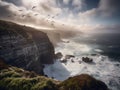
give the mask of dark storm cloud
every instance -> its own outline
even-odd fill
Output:
[[[99,4],[100,0],[84,0],[85,4],[86,4],[86,8],[84,9],[89,10],[93,8],[97,8]]]
[[[116,23],[120,22],[120,0],[101,0],[99,4],[97,15],[98,17],[96,18],[101,19],[101,22],[108,23]],[[101,18],[98,18],[99,17]]]
[[[111,12],[109,13],[113,14],[111,13],[118,13],[120,9],[120,0],[101,0],[99,4],[100,6],[99,5],[100,10],[102,10],[106,12],[107,13]]]
[[[68,30],[72,28],[70,27],[74,27],[76,29],[89,29],[89,25],[92,24],[94,24],[92,28],[95,27],[96,24],[118,24],[120,21],[120,11],[119,13],[120,5],[120,0],[49,0],[50,3],[47,2],[47,0],[34,0],[37,2],[31,1],[33,0],[28,1],[18,0],[0,0],[0,19],[8,19],[15,22],[22,23],[26,24],[33,25],[50,28],[53,28],[52,24],[51,26],[51,21],[55,21],[54,25],[57,26],[54,28],[59,29]],[[49,15],[49,20],[46,19],[47,15]],[[33,9],[32,8],[33,6],[37,6]],[[50,18],[50,16],[52,17],[54,16],[54,18]],[[100,26],[96,28],[100,28],[102,26]],[[58,14],[58,16],[56,16],[54,15]],[[18,11],[21,10],[23,11]],[[34,15],[37,14],[36,16]],[[16,13],[16,17],[15,15]]]
[[[6,18],[11,17],[9,16],[13,13],[9,10],[9,7],[11,6],[7,5],[4,6],[0,4],[0,18],[3,19],[1,18]]]
[[[22,1],[23,0],[1,0],[3,1],[15,4],[15,5],[20,6],[23,4]]]
[[[69,10],[68,11],[67,14],[69,11],[75,14],[79,13],[81,10],[82,12],[84,7],[83,0],[56,0],[56,4],[61,8],[64,10],[65,8]]]

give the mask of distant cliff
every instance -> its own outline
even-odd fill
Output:
[[[54,48],[52,44],[49,40],[48,36],[44,33],[42,32],[29,27],[19,25],[9,22],[0,20],[0,58],[2,58],[7,63],[11,65],[23,68],[31,71],[35,71],[36,73],[43,74],[43,64],[49,64],[53,63],[54,53]]]

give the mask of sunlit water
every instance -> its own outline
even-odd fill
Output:
[[[56,52],[62,52],[63,55],[75,55],[74,62],[73,64],[70,59],[66,64],[60,62],[60,60],[58,60],[52,65],[45,65],[44,73],[48,75],[50,77],[54,77],[54,79],[60,80],[64,80],[68,78],[69,77],[82,74],[84,73],[89,74],[98,79],[101,80],[107,84],[110,89],[115,90],[120,90],[120,62],[116,60],[111,59],[107,56],[99,54],[104,51],[98,48],[100,47],[96,44],[93,45],[89,44],[79,43],[72,41],[69,42],[71,43],[60,43],[58,47],[56,48]],[[89,56],[87,57],[93,58],[93,63],[86,63],[81,60],[81,58],[84,56]],[[94,53],[97,54],[94,56],[90,55]],[[81,61],[81,63],[78,62]]]

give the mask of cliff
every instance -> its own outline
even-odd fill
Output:
[[[0,20],[0,58],[1,58],[7,63],[11,65],[23,68],[27,70],[34,71],[37,73],[42,74],[43,74],[43,64],[49,64],[53,63],[54,53],[54,48],[52,44],[49,40],[48,36],[44,33],[42,32],[29,27],[18,25],[14,23],[9,22]]]

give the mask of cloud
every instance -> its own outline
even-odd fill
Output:
[[[84,23],[82,24],[89,23],[93,23],[91,22],[96,23],[97,23],[97,20],[101,22],[99,23],[103,23],[109,21],[108,23],[112,22],[112,20],[117,16],[114,16],[118,13],[120,13],[118,9],[120,9],[120,5],[119,7],[120,3],[120,1],[118,0],[100,0],[99,5],[98,7],[88,10],[84,12],[79,12],[78,16],[79,16],[80,23]],[[120,16],[118,16],[118,19],[120,19]]]
[[[83,9],[87,7],[87,4],[83,1],[85,0],[33,0],[17,0],[19,1],[11,0],[0,0],[0,18],[3,19],[10,20],[15,22],[33,26],[42,28],[46,28],[60,30],[60,29],[67,30],[82,30],[95,29],[97,25],[103,23],[106,19],[106,21],[108,20],[107,18],[114,15],[114,14],[118,12],[119,7],[120,7],[118,3],[120,2],[119,0],[100,0],[98,6],[88,10],[85,10]],[[99,22],[100,19],[103,22]],[[34,7],[35,5],[35,8],[31,8]],[[20,3],[19,5],[17,4]],[[109,19],[111,20],[110,17]],[[114,18],[113,16],[112,18]],[[20,11],[21,10],[23,11]]]
[[[73,0],[72,5],[77,6],[82,6],[83,3],[82,0]]]
[[[101,0],[99,4],[99,8],[98,9],[101,13],[101,15],[106,16],[110,16],[119,11],[117,10],[120,9],[120,0]]]
[[[53,21],[52,19],[46,20],[49,18],[45,18],[48,16],[46,14],[52,12],[53,13],[52,16],[53,18],[54,14],[61,12],[60,11],[58,8],[51,7],[51,9],[48,13],[48,10],[45,11],[44,8],[45,10],[45,6],[43,9],[43,5],[42,7],[41,5],[39,10],[39,6],[37,10],[32,10],[32,6],[33,7],[32,5],[30,9],[25,8],[28,6],[24,7],[19,7],[11,3],[5,2],[4,1],[0,1],[0,13],[1,11],[0,18],[2,19],[9,20],[19,23],[28,24],[30,25],[43,27],[48,28],[53,28],[53,25],[51,25],[52,20]],[[44,12],[42,14],[40,13],[39,12],[41,8]]]
[[[15,4],[15,5],[20,6],[23,4],[21,0],[1,0],[4,1]]]
[[[71,0],[63,0],[63,3],[67,5],[68,3],[69,5],[69,1]]]

